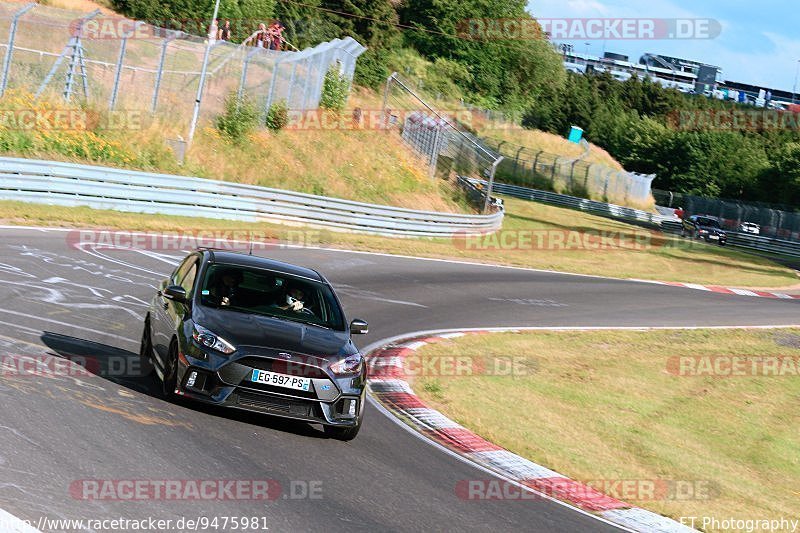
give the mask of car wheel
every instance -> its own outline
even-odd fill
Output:
[[[361,427],[361,422],[358,425],[351,427],[323,426],[324,433],[328,437],[343,441],[350,441],[356,437]]]
[[[146,318],[140,345],[140,364],[143,371],[141,376],[147,376],[153,373],[154,368],[153,365],[153,355],[152,340],[150,334],[149,322]]]
[[[177,384],[178,348],[176,339],[175,341],[174,339],[170,346],[167,358],[165,362],[165,368],[163,369],[164,377],[162,381],[162,393],[165,399],[173,399]]]

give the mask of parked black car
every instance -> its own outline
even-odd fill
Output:
[[[688,236],[692,238],[702,238],[709,242],[716,242],[721,245],[725,245],[727,241],[727,234],[721,227],[717,218],[703,215],[693,215],[684,219],[682,223],[682,236]]]
[[[338,439],[349,440],[355,437],[361,426],[365,404],[366,366],[350,335],[367,333],[367,322],[356,319],[348,325],[336,294],[328,281],[315,270],[245,254],[201,249],[189,254],[161,285],[146,315],[141,344],[141,355],[152,360],[166,398],[179,396],[203,402],[322,424],[326,433]]]

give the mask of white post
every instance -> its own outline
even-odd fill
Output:
[[[216,35],[212,37],[209,33],[207,36],[207,41],[201,71],[198,88],[196,95],[196,99],[194,104],[193,115],[188,136],[188,143],[191,144],[196,129],[200,108],[207,70],[211,47],[216,39]],[[220,0],[215,0],[215,5],[209,28],[213,27],[218,15]]]

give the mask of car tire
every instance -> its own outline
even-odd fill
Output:
[[[142,337],[140,343],[140,364],[143,371],[142,376],[148,376],[154,373],[152,340],[150,334],[149,319],[146,319],[143,329]]]
[[[177,385],[178,349],[177,340],[173,340],[170,346],[167,358],[163,371],[164,377],[162,381],[162,394],[165,399],[170,400],[174,398]]]
[[[324,426],[323,427],[324,432],[327,437],[343,441],[349,441],[354,439],[357,435],[361,426],[361,422],[358,425],[350,427]]]

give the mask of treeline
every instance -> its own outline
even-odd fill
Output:
[[[358,60],[356,83],[375,88],[379,87],[391,73],[390,66],[396,66],[398,54],[410,48],[431,62],[431,79],[447,78],[458,90],[458,96],[468,96],[473,103],[486,107],[524,109],[532,99],[557,93],[566,76],[559,57],[545,40],[515,40],[470,38],[469,21],[500,18],[533,20],[525,10],[526,0],[467,0],[457,1],[435,0],[348,0],[340,1],[306,0],[295,2],[291,0],[221,0],[219,19],[231,18],[235,36],[240,39],[254,30],[260,21],[277,18],[286,26],[285,36],[289,42],[300,48],[337,37],[352,36],[368,47],[368,51]],[[151,21],[209,20],[213,10],[213,0],[111,0],[117,10],[133,18]]]
[[[475,34],[471,29],[495,19],[519,19],[538,27],[526,10],[526,0],[302,0],[221,0],[220,17],[234,20],[234,34],[239,40],[254,30],[258,22],[278,18],[286,27],[285,37],[300,48],[348,34],[369,47],[357,62],[356,83],[378,89],[393,69],[411,72],[431,90],[449,99],[462,99],[476,106],[523,113],[523,125],[563,135],[572,124],[583,127],[589,140],[605,148],[629,170],[658,175],[654,187],[698,195],[800,204],[800,135],[796,120],[760,131],[757,122],[723,132],[712,119],[736,111],[753,111],[741,105],[683,94],[637,78],[620,83],[606,74],[585,76],[565,73],[560,57],[545,39],[505,39],[502,33]],[[208,20],[213,9],[212,0],[112,0],[116,8],[130,17],[147,20]]]
[[[524,115],[523,125],[562,134],[572,125],[583,127],[588,138],[606,149],[629,170],[658,175],[653,187],[698,195],[800,205],[800,114],[761,109],[745,105],[681,93],[644,79],[633,78],[621,83],[605,73],[588,76],[569,74],[562,90],[555,98],[534,103]]]

